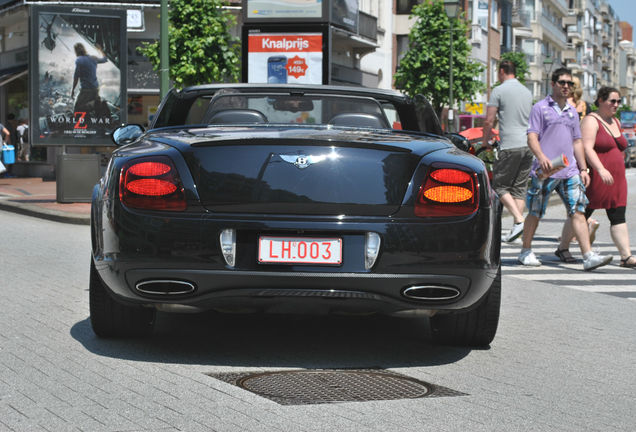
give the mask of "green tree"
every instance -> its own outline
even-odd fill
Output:
[[[516,77],[519,82],[525,85],[526,79],[529,73],[529,67],[527,62],[525,53],[519,52],[514,52],[510,51],[501,55],[500,58],[501,61],[506,60],[512,61],[514,63],[516,71]]]
[[[631,106],[626,104],[622,104],[617,110],[615,117],[619,119],[620,121],[620,114],[623,112],[629,112],[633,111],[631,108]]]
[[[182,88],[187,86],[215,82],[238,82],[240,61],[238,40],[228,32],[236,23],[235,18],[229,10],[221,8],[227,4],[224,0],[169,0],[169,75],[176,88]],[[160,72],[160,52],[159,41],[139,46],[138,51],[150,60],[155,71]]]
[[[409,34],[409,48],[399,64],[395,76],[395,86],[411,96],[421,94],[428,99],[439,116],[444,106],[449,105],[450,61],[450,32],[453,31],[453,85],[454,101],[472,101],[474,96],[485,88],[485,84],[478,79],[484,68],[480,63],[474,61],[470,58],[471,48],[467,38],[468,26],[463,18],[449,19],[445,12],[442,0],[428,0],[412,8],[411,17],[415,22]]]

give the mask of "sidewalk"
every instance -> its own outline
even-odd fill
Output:
[[[66,223],[90,225],[90,203],[58,203],[56,197],[56,181],[44,181],[40,178],[22,178],[14,177],[8,178],[0,177],[0,210],[10,211],[18,213]]]

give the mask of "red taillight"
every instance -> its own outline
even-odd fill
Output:
[[[167,173],[171,170],[171,166],[165,163],[159,162],[141,162],[130,166],[129,171],[131,174],[142,177],[148,177],[159,176],[163,175]]]
[[[119,190],[120,201],[126,206],[136,208],[158,210],[181,211],[186,209],[185,193],[179,176],[171,160],[164,156],[136,159],[126,164],[121,170]]]
[[[127,190],[138,195],[159,197],[171,194],[177,190],[177,186],[167,181],[154,178],[144,179],[134,180],[126,184]]]
[[[430,176],[435,180],[441,183],[459,184],[463,184],[470,181],[470,175],[466,172],[454,169],[438,169],[430,173]]]
[[[479,200],[479,190],[477,177],[475,173],[469,173],[456,169],[445,168],[432,170],[420,189],[415,206],[415,215],[421,217],[462,216],[469,215],[477,211]]]

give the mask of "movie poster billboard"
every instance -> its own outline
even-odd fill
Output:
[[[323,33],[248,33],[248,65],[247,70],[248,74],[247,83],[272,83],[323,84]]]
[[[47,7],[33,6],[31,17],[31,112],[33,145],[111,145],[110,132],[126,120],[126,93],[126,67],[127,63],[126,10],[95,9],[88,7]]]

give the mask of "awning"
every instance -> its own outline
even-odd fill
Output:
[[[23,65],[21,66],[15,67],[3,70],[0,70],[0,87],[4,86],[4,85],[9,83],[14,80],[27,74],[28,72],[27,65]]]

